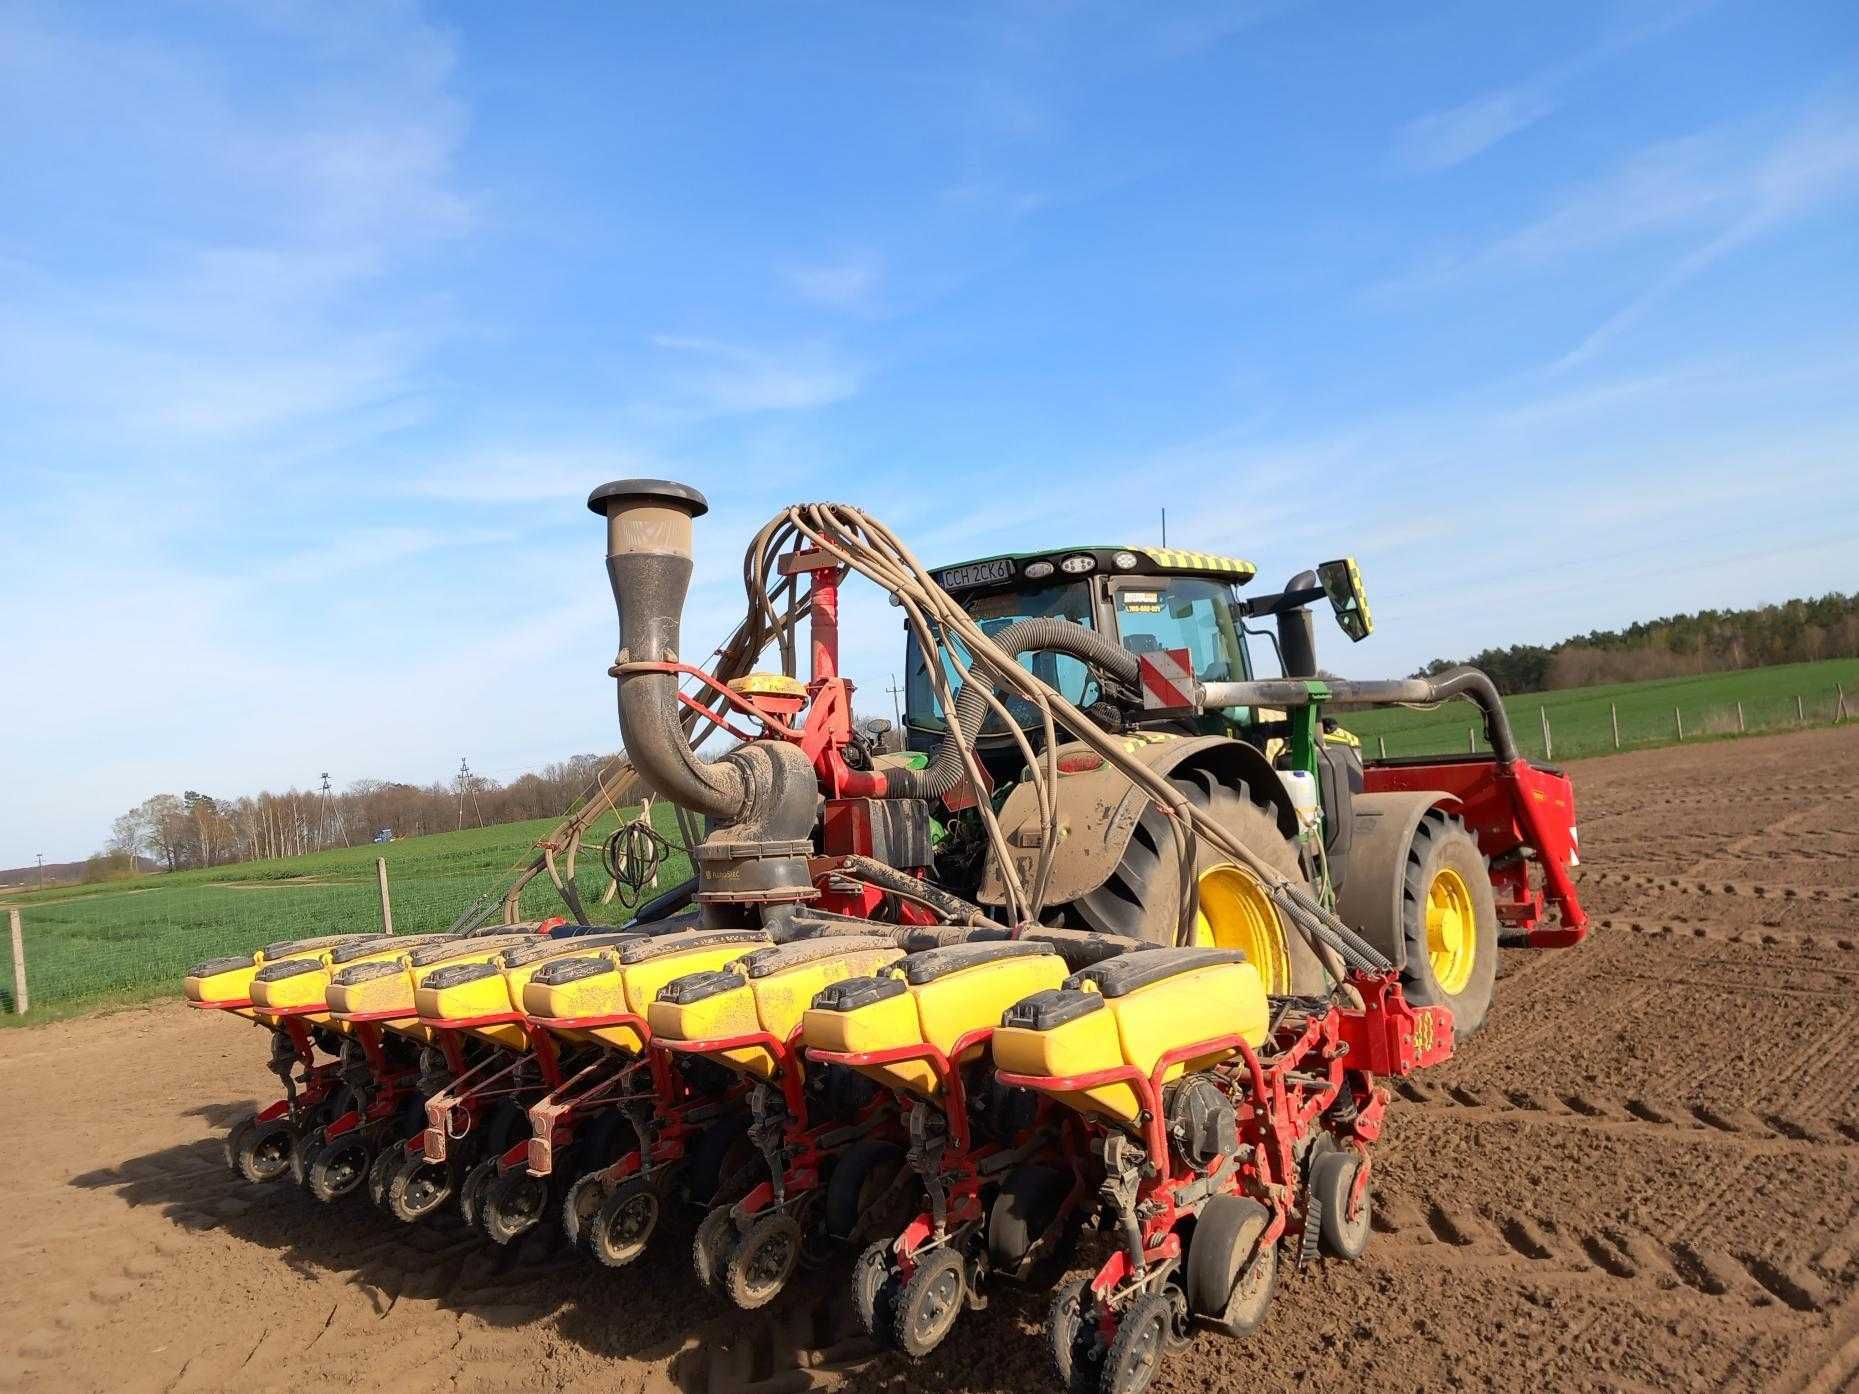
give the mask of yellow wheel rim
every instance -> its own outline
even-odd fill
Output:
[[[1444,867],[1435,874],[1427,893],[1426,922],[1429,961],[1433,977],[1444,992],[1455,995],[1464,989],[1471,976],[1476,956],[1477,923],[1471,895],[1465,881],[1453,870]]]
[[[1235,864],[1221,864],[1202,873],[1198,878],[1199,906],[1197,911],[1195,941],[1198,945],[1241,950],[1259,972],[1268,995],[1288,995],[1291,991],[1291,963],[1289,950],[1278,914],[1261,882],[1250,872]]]

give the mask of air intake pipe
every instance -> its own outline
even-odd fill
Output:
[[[821,799],[812,765],[796,745],[771,739],[750,742],[712,762],[695,756],[680,716],[677,672],[642,665],[677,662],[681,613],[692,572],[692,521],[709,510],[704,495],[687,485],[653,478],[604,483],[589,495],[588,507],[607,519],[607,566],[619,620],[619,650],[613,671],[618,683],[618,716],[625,753],[640,777],[655,793],[710,820],[709,834],[693,852],[698,872],[697,898],[707,923],[726,926],[759,921],[778,934],[791,917],[793,904],[817,897],[806,870]]]

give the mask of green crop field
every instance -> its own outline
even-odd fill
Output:
[[[1516,739],[1525,756],[1543,755],[1542,716],[1548,717],[1554,756],[1557,760],[1610,752],[1615,748],[1612,713],[1617,713],[1621,749],[1674,743],[1681,719],[1685,739],[1787,729],[1799,725],[1826,725],[1834,719],[1838,694],[1844,688],[1848,713],[1859,714],[1859,660],[1841,659],[1670,679],[1524,694],[1504,699]],[[1475,731],[1478,750],[1487,749],[1476,708],[1456,699],[1430,711],[1401,708],[1345,713],[1342,722],[1362,740],[1364,754],[1399,756],[1465,751]]]
[[[31,1009],[26,1019],[13,1015],[10,982],[1,991],[7,1024],[39,1020],[103,1001],[128,1001],[177,990],[187,967],[210,956],[253,949],[273,940],[314,934],[377,930],[381,924],[374,860],[386,858],[396,933],[442,931],[475,905],[497,905],[512,879],[556,821],[545,819],[266,861],[16,894],[7,902],[21,907]],[[621,903],[596,904],[606,882],[599,846],[618,823],[608,814],[585,837],[575,879],[591,920],[612,923],[628,917]],[[545,874],[528,883],[519,905],[525,917],[565,914],[561,899]],[[689,875],[689,863],[676,847],[660,870],[659,887],[667,887]],[[676,845],[679,836],[669,806],[656,804],[653,823]]]

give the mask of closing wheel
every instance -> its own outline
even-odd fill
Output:
[[[1302,934],[1283,920],[1255,873],[1239,865],[1202,838],[1197,849],[1194,869],[1199,899],[1193,934],[1197,944],[1241,949],[1259,970],[1267,992],[1273,995],[1312,994],[1324,992],[1329,979]],[[1113,873],[1102,885],[1073,902],[1076,910],[1092,929],[1167,944],[1176,942],[1181,861],[1171,819],[1152,803],[1137,825]],[[1222,785],[1208,769],[1192,769],[1170,776],[1170,783],[1198,809],[1254,853],[1271,871],[1308,890],[1308,884],[1296,848],[1281,832],[1274,811],[1254,801],[1245,784]]]
[[[802,1227],[795,1218],[783,1211],[760,1216],[732,1247],[724,1268],[724,1288],[731,1301],[742,1310],[755,1310],[765,1305],[779,1295],[799,1263],[803,1239]]]
[[[852,1273],[852,1295],[854,1309],[862,1332],[879,1346],[888,1346],[893,1341],[893,1322],[899,1287],[892,1261],[894,1239],[879,1238],[866,1245],[854,1263]]]
[[[1167,1342],[1170,1316],[1168,1299],[1161,1294],[1151,1293],[1133,1301],[1122,1313],[1099,1375],[1098,1394],[1142,1394],[1156,1375]]]
[[[547,1181],[520,1168],[500,1174],[485,1187],[481,1203],[481,1228],[496,1244],[507,1245],[533,1228],[545,1217],[549,1199]]]
[[[605,1196],[583,1230],[583,1243],[588,1252],[604,1266],[618,1268],[633,1263],[646,1252],[657,1229],[662,1213],[662,1201],[658,1190],[647,1178],[635,1176],[622,1183]]]
[[[895,1234],[910,1218],[900,1213],[875,1213],[888,1199],[887,1212],[901,1211],[901,1196],[892,1196],[892,1185],[904,1165],[904,1150],[894,1143],[866,1138],[848,1147],[835,1165],[825,1191],[824,1215],[828,1232],[835,1240],[850,1241],[863,1221],[864,1233]]]
[[[260,1184],[278,1180],[290,1170],[293,1151],[293,1135],[288,1119],[281,1118],[260,1124],[255,1118],[247,1118],[228,1135],[227,1142],[230,1163],[236,1175],[251,1183]]]
[[[566,1191],[561,1209],[561,1223],[564,1234],[571,1246],[586,1249],[587,1226],[612,1190],[612,1184],[604,1179],[598,1171],[590,1171],[577,1178]]]
[[[461,1213],[467,1225],[473,1228],[480,1226],[483,1209],[483,1200],[488,1187],[497,1179],[499,1172],[499,1158],[494,1154],[480,1161],[469,1170],[463,1183],[459,1189],[459,1204]]]
[[[1049,1356],[1060,1386],[1072,1394],[1096,1394],[1103,1361],[1103,1350],[1098,1341],[1095,1323],[1090,1318],[1088,1280],[1080,1278],[1068,1282],[1056,1291],[1049,1312],[1046,1329]]]
[[[369,1146],[357,1131],[350,1131],[333,1140],[325,1140],[317,1150],[306,1168],[306,1186],[312,1196],[323,1203],[330,1203],[355,1191],[364,1183],[372,1156]]]
[[[1452,1010],[1455,1036],[1462,1039],[1473,1035],[1483,1024],[1489,1010],[1497,966],[1497,913],[1486,860],[1461,819],[1435,809],[1420,820],[1408,845],[1401,888],[1402,929],[1407,957],[1401,980],[1407,1000],[1417,1005],[1444,1005]]]
[[[1167,1353],[1178,1353],[1188,1348],[1193,1342],[1194,1326],[1185,1291],[1179,1282],[1171,1278],[1161,1292],[1168,1305],[1168,1323],[1165,1335],[1165,1349]]]
[[[711,1292],[721,1292],[724,1271],[736,1239],[736,1232],[731,1205],[725,1204],[713,1208],[699,1224],[694,1235],[692,1247],[693,1268],[701,1285]]]
[[[428,1162],[422,1152],[408,1152],[403,1147],[389,1176],[382,1207],[395,1218],[405,1223],[416,1223],[440,1209],[453,1194],[452,1169],[447,1164]]]
[[[1276,1247],[1259,1245],[1270,1218],[1263,1204],[1246,1197],[1219,1195],[1209,1201],[1197,1219],[1184,1264],[1184,1288],[1190,1314],[1199,1325],[1231,1337],[1250,1335],[1262,1319],[1275,1278]]]
[[[1349,1203],[1356,1178],[1363,1163],[1358,1153],[1338,1150],[1318,1157],[1312,1168],[1309,1186],[1311,1198],[1320,1211],[1320,1248],[1327,1256],[1349,1260],[1359,1259],[1365,1251],[1371,1234],[1371,1201],[1367,1185],[1352,1210]]]
[[[892,1325],[895,1346],[915,1360],[930,1354],[948,1334],[964,1308],[967,1289],[965,1268],[961,1255],[944,1245],[921,1255],[916,1268],[897,1295]]]

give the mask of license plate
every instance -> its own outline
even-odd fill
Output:
[[[1014,575],[1014,565],[1011,560],[1003,558],[950,568],[940,574],[939,583],[944,589],[956,589],[1008,580]]]

